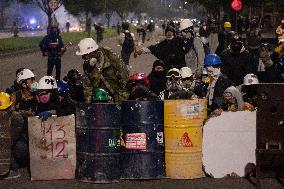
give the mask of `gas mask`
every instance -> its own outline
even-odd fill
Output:
[[[169,91],[177,91],[182,89],[181,82],[179,78],[169,78],[167,81],[167,86],[166,86]]]
[[[206,70],[209,77],[213,78],[219,76],[221,72],[220,69],[221,68],[207,67]]]
[[[36,96],[38,103],[46,104],[47,103],[51,100],[50,99],[51,94],[49,93],[42,93],[44,94],[39,94]]]
[[[192,85],[192,83],[193,83],[191,79],[187,78],[188,79],[182,79],[182,87],[188,89],[190,89]]]

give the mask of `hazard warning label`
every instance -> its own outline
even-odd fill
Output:
[[[125,139],[126,145],[126,149],[141,150],[145,150],[146,148],[146,142],[147,144],[146,139],[147,141],[146,133],[129,133],[127,134],[126,135]]]

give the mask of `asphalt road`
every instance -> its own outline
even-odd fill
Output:
[[[11,180],[4,180],[0,181],[0,189],[74,189],[78,188],[83,189],[108,189],[112,188],[119,189],[126,189],[130,188],[141,189],[151,188],[156,189],[231,189],[251,189],[256,188],[245,179],[241,178],[228,178],[218,179],[206,178],[190,180],[173,180],[169,179],[151,180],[137,180],[133,181],[127,180],[123,180],[119,183],[105,184],[99,184],[85,183],[75,180],[64,180],[42,181],[31,181],[28,173],[26,169],[21,169],[22,176],[20,178]],[[14,55],[9,57],[0,59],[1,72],[0,73],[0,90],[3,90],[7,87],[12,84],[15,77],[15,72],[18,68],[23,67],[32,69],[35,73],[38,79],[46,73],[46,58],[42,57],[39,51],[34,52],[25,54],[18,54],[16,51]],[[64,76],[70,69],[75,68],[82,72],[82,62],[81,57],[76,56],[75,53],[76,47],[74,46],[69,49],[63,57],[62,62],[62,76]],[[142,72],[149,73],[151,70],[152,64],[155,59],[152,55],[142,55],[135,59],[132,56],[130,62],[131,68],[131,72]],[[266,179],[261,182],[264,189],[278,189],[283,188],[275,179]],[[115,38],[104,40],[103,44],[112,48],[115,52],[119,53],[120,47],[117,46]],[[155,42],[162,37],[156,37],[155,40],[146,43],[145,46]]]

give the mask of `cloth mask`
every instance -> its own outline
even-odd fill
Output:
[[[50,101],[50,93],[46,93],[48,94],[40,95],[36,96],[37,98],[38,103],[46,104],[47,103]]]

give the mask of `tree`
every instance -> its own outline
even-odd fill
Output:
[[[18,0],[19,2],[26,3],[31,3],[35,4],[47,15],[48,19],[48,26],[49,28],[52,24],[52,16],[53,12],[57,10],[62,4],[62,1],[60,0]],[[52,8],[50,6],[51,4]]]
[[[3,29],[6,22],[5,11],[6,8],[10,5],[10,1],[8,0],[1,0],[0,3],[0,28],[1,28]]]
[[[129,12],[133,12],[134,10],[137,6],[141,0],[108,0],[108,1],[116,12],[120,17],[123,21],[126,18]]]
[[[86,28],[84,29],[88,32],[88,36],[90,36],[91,28],[91,16],[95,16],[100,14],[103,12],[104,8],[104,1],[98,0],[91,0],[93,1],[87,0],[63,0],[63,5],[64,5],[66,10],[71,14],[77,17],[84,15],[86,24]]]

